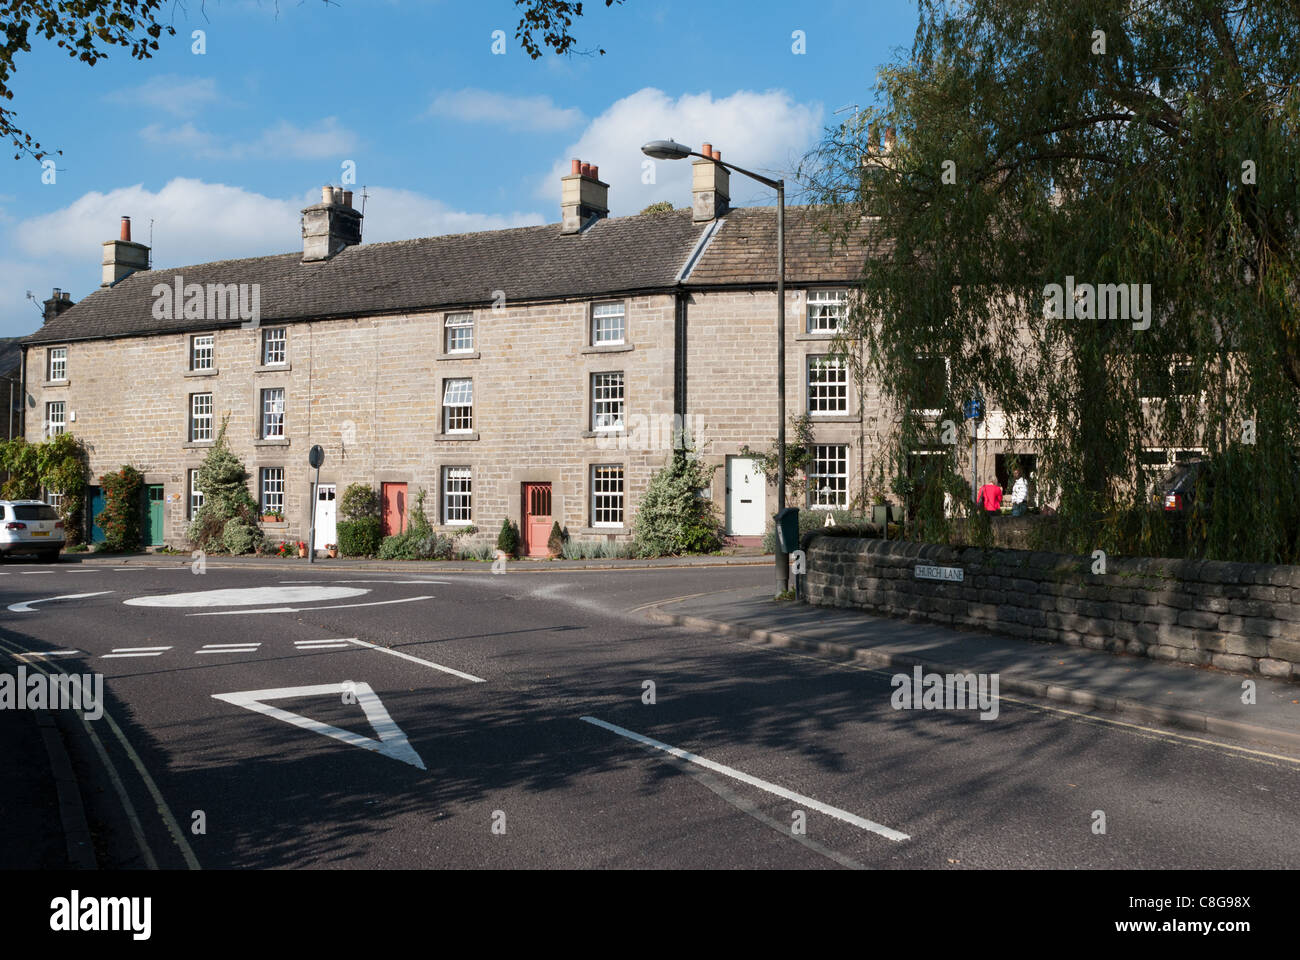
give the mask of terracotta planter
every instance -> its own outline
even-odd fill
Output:
[[[327,552],[328,558],[337,558],[338,554],[337,548],[330,548]]]
[[[304,546],[298,546],[298,555],[301,559],[307,557],[307,548]]]

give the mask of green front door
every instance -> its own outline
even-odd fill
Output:
[[[146,545],[153,546],[162,545],[164,541],[163,527],[164,509],[164,490],[163,485],[148,485],[147,490],[147,520]]]

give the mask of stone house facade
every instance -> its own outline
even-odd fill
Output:
[[[23,343],[29,439],[72,430],[87,445],[93,482],[128,463],[145,473],[149,541],[181,547],[198,502],[195,472],[224,422],[230,447],[249,470],[268,538],[306,539],[314,499],[308,449],[323,447],[316,546],[334,541],[334,506],[349,484],[362,481],[383,494],[386,530],[404,529],[421,489],[427,516],[444,534],[475,527],[467,543],[493,543],[504,518],[518,522],[533,553],[542,553],[553,520],[577,540],[628,540],[647,481],[668,459],[680,427],[714,475],[710,494],[731,536],[758,537],[769,523],[777,497],[741,448],[768,449],[776,433],[775,210],[730,207],[725,169],[697,160],[692,208],[630,217],[607,217],[608,188],[594,167],[578,163],[562,181],[560,224],[367,245],[350,192],[326,186],[321,202],[304,209],[302,252],[163,270],[149,269],[149,249],[131,241],[128,220],[119,239],[104,244],[102,288],[54,316]],[[787,209],[787,413],[813,412],[817,447],[811,507],[848,507],[873,452],[878,399],[869,388],[861,398],[845,366],[829,358],[834,330],[866,248],[831,250],[816,230],[812,210]]]

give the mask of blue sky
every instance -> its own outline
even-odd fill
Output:
[[[838,0],[801,4],[763,0],[630,0],[612,9],[590,0],[575,27],[579,49],[605,48],[606,55],[528,58],[515,41],[516,6],[506,0],[281,0],[193,0],[175,14],[176,33],[149,62],[138,62],[121,52],[89,68],[39,40],[19,60],[13,87],[20,122],[48,147],[62,148],[54,183],[43,183],[39,164],[4,153],[8,174],[0,188],[0,337],[28,334],[41,323],[27,290],[44,300],[57,285],[79,299],[99,286],[101,242],[117,237],[119,216],[132,216],[135,239],[148,243],[151,221],[156,268],[299,249],[298,211],[354,162],[357,194],[368,193],[363,239],[372,242],[558,221],[559,177],[573,156],[597,164],[610,188],[611,215],[634,214],[654,199],[689,205],[689,164],[660,162],[648,184],[638,145],[667,136],[696,146],[707,139],[736,164],[786,174],[842,105],[872,101],[876,70],[909,50],[917,20],[911,0]],[[733,177],[734,205],[771,202],[761,186]],[[492,54],[494,30],[506,32],[506,53]],[[204,29],[206,53],[194,53],[191,32]],[[795,54],[793,32],[802,30],[806,53]]]

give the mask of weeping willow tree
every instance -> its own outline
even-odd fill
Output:
[[[916,497],[917,535],[945,536],[941,491],[962,494],[964,466],[941,435],[944,419],[962,425],[960,404],[978,389],[1004,416],[1003,431],[1039,452],[1039,486],[1059,508],[1056,545],[1078,551],[1173,552],[1221,559],[1294,560],[1300,557],[1300,320],[1297,254],[1300,226],[1300,6],[1281,2],[1074,0],[923,0],[912,54],[879,72],[876,106],[827,134],[801,170],[832,237],[847,243],[869,224],[876,245],[860,279],[847,335],[862,338],[869,368],[897,415],[889,445],[895,486]],[[1196,450],[1208,461],[1181,544],[1170,544],[1170,523],[1152,504],[1154,451]],[[940,360],[946,389],[933,388]]]

